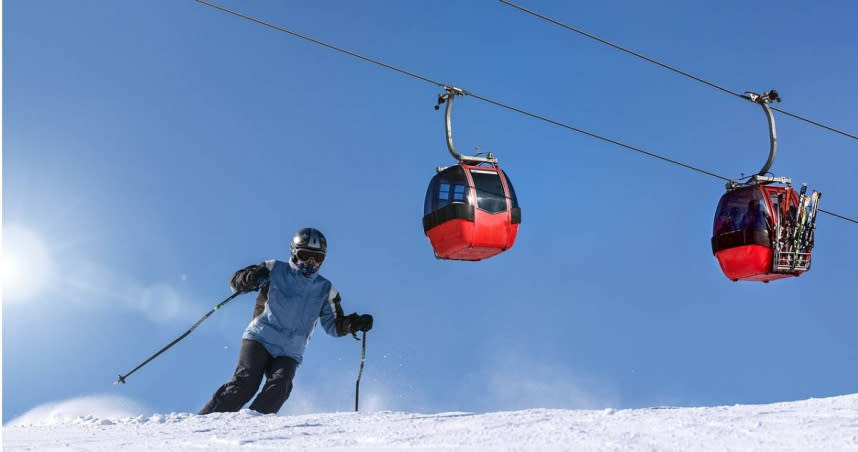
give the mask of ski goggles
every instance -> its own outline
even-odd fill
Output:
[[[296,257],[301,261],[306,262],[312,258],[317,264],[321,264],[325,258],[325,253],[307,250],[296,250]]]

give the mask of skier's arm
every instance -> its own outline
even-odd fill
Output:
[[[268,261],[257,265],[252,265],[244,268],[234,273],[230,281],[230,286],[234,292],[247,292],[254,291],[267,284],[271,268],[273,267],[274,261]]]
[[[349,324],[348,319],[344,314],[340,303],[341,299],[340,295],[336,289],[331,286],[327,302],[323,304],[320,314],[320,318],[322,325],[327,333],[332,336],[339,337],[346,335],[349,331]]]

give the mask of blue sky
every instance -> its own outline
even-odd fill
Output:
[[[183,332],[229,293],[228,278],[238,268],[272,258],[287,259],[290,236],[304,225],[320,228],[329,239],[329,255],[321,271],[341,291],[345,310],[375,315],[361,391],[367,408],[416,411],[481,411],[540,407],[587,408],[756,403],[858,392],[858,338],[854,335],[856,224],[820,214],[813,267],[805,276],[765,284],[728,282],[711,254],[709,238],[723,182],[466,97],[455,102],[454,135],[460,151],[492,150],[514,182],[522,209],[522,223],[514,249],[480,263],[436,261],[421,226],[423,197],[435,166],[453,163],[444,144],[443,115],[433,109],[438,88],[189,1],[73,3],[58,1],[6,2],[3,12],[3,236],[6,267],[3,306],[3,422],[39,405],[77,397],[123,396],[153,412],[196,412],[234,369],[241,332],[252,316],[253,297],[240,297],[207,320],[188,338],[129,378],[125,386],[113,386],[117,377]],[[766,124],[760,108],[494,2],[225,1],[220,4],[458,87],[724,175],[754,174],[769,151]],[[858,67],[854,57],[857,6],[851,2],[588,2],[531,1],[523,5],[738,91],[778,89],[784,101],[779,107],[855,133]],[[857,217],[853,181],[858,175],[857,141],[778,115],[779,153],[772,171],[823,191],[822,208]],[[351,410],[360,344],[316,332],[282,413]]]

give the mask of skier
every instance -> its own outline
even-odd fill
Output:
[[[254,311],[254,317],[243,333],[238,363],[232,379],[220,387],[198,414],[204,415],[214,412],[232,412],[240,410],[256,393],[264,375],[267,379],[263,388],[249,408],[263,414],[276,413],[289,396],[296,369],[301,362],[306,345],[319,318],[327,334],[338,337],[372,329],[372,315],[343,314],[340,295],[328,280],[317,273],[325,258],[327,245],[324,235],[315,228],[303,228],[296,233],[291,242],[291,257],[288,262],[271,260],[239,270],[232,276],[230,286],[237,292],[259,291]]]

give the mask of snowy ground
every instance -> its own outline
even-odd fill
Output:
[[[613,410],[575,410],[535,409],[511,412],[422,414],[395,412],[358,413],[331,413],[291,416],[260,415],[250,411],[199,416],[187,413],[119,418],[99,418],[91,416],[68,418],[47,413],[10,422],[3,430],[3,451],[77,450],[82,451],[165,450],[178,451],[196,450],[399,449],[448,450],[462,449],[481,450],[744,450],[858,450],[858,399],[857,395],[762,405],[743,405],[697,408],[664,408]]]

